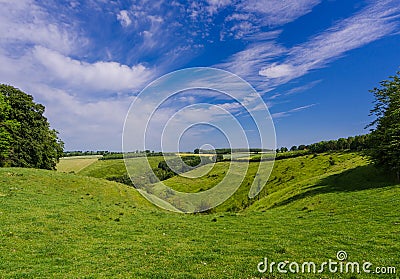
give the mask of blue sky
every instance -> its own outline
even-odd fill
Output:
[[[172,71],[192,67],[214,67],[235,73],[252,85],[267,105],[274,121],[278,146],[289,146],[366,133],[364,126],[372,120],[368,115],[373,99],[368,90],[400,69],[400,0],[369,1],[327,0],[261,0],[237,1],[233,0],[181,1],[105,1],[101,0],[67,1],[0,0],[0,82],[13,85],[34,96],[35,100],[46,105],[46,114],[53,128],[58,130],[68,150],[121,150],[121,141],[124,120],[130,105],[140,91],[152,81]],[[196,138],[189,138],[182,148],[189,149],[208,142],[212,135],[198,132]],[[189,104],[208,98],[191,92],[184,98]],[[237,109],[231,102],[218,100],[214,96],[207,99],[232,109]],[[170,102],[170,111],[176,110],[176,102]],[[158,144],[155,140],[148,145],[157,150]],[[224,146],[225,140],[214,142]]]

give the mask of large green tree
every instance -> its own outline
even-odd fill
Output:
[[[389,77],[389,80],[385,80],[380,83],[380,87],[375,88],[370,91],[374,94],[375,100],[375,105],[371,112],[376,118],[368,127],[372,127],[370,140],[372,145],[371,152],[371,156],[376,164],[396,173],[399,180],[400,180],[400,71],[394,76]]]
[[[63,143],[58,137],[58,132],[50,128],[50,124],[44,115],[45,107],[33,101],[33,97],[12,86],[4,85],[0,85],[0,166],[23,167],[27,167],[47,169],[55,169],[56,165],[63,152]]]
[[[9,115],[11,110],[11,106],[7,103],[3,94],[0,94],[0,165],[4,165],[6,161],[10,154],[10,148],[12,144],[13,140],[12,135],[16,130],[19,124],[14,120],[10,120]]]

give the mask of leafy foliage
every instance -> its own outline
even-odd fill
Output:
[[[397,173],[397,178],[400,179],[400,76],[400,71],[397,75],[390,77],[392,79],[382,81],[379,88],[375,88],[370,91],[374,94],[375,100],[375,105],[371,112],[376,118],[369,126],[370,127],[375,126],[371,133],[371,140],[372,146],[370,154],[373,160],[377,165],[382,166],[389,170]]]
[[[9,119],[10,112],[12,107],[7,103],[3,94],[0,94],[0,165],[4,165],[6,160],[10,154],[10,149],[13,143],[13,139],[12,136],[15,132],[18,127],[18,122]]]
[[[184,157],[171,159],[167,161],[163,161],[159,162],[157,169],[153,169],[153,171],[159,180],[165,180],[170,178],[178,174],[186,172],[194,169],[203,165],[208,164],[213,162],[212,158],[205,156],[182,156]]]
[[[121,176],[116,176],[107,178],[107,180],[112,181],[113,181],[124,184],[130,186],[134,186],[133,183],[130,178],[128,174],[127,173]]]
[[[55,169],[56,164],[63,153],[63,142],[57,137],[57,131],[51,129],[46,117],[43,116],[45,109],[43,105],[35,103],[32,96],[28,95],[16,88],[6,85],[0,85],[0,166],[25,167],[29,167],[47,169]]]
[[[279,159],[292,158],[309,154],[313,154],[329,152],[342,151],[362,151],[371,148],[372,143],[370,139],[370,134],[351,136],[347,138],[340,138],[336,140],[322,141],[308,145],[299,145],[298,147],[294,146],[291,147],[290,152],[286,147],[282,147],[276,150],[276,159],[279,160]]]

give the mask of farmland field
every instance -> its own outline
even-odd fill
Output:
[[[78,172],[80,175],[99,178],[107,178],[115,176],[120,176],[126,174],[126,168],[125,163],[123,159],[115,159],[111,160],[99,160],[92,164],[82,169]],[[153,157],[144,157],[130,158],[126,160],[129,167],[132,171],[136,173],[140,173],[146,170],[145,164],[147,164],[147,160],[152,168],[157,167],[158,163],[163,160],[163,156],[155,156]]]
[[[98,160],[101,156],[99,155],[90,155],[88,156],[76,156],[60,158],[60,162],[57,165],[57,170],[63,172],[74,172],[76,173],[87,167]]]

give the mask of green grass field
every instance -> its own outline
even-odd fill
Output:
[[[96,162],[81,171],[82,175],[40,170],[12,168],[0,168],[0,278],[357,278],[398,278],[400,270],[400,215],[398,211],[400,200],[400,185],[368,163],[366,159],[355,153],[334,153],[315,156],[311,155],[277,161],[268,183],[259,197],[250,201],[247,196],[252,173],[258,163],[252,163],[245,181],[234,196],[210,214],[178,214],[158,209],[141,197],[135,189],[102,179],[84,176],[96,172],[107,177],[107,169],[113,172],[117,170],[117,161],[114,168]],[[263,274],[257,271],[257,264],[266,257],[272,261],[287,261],[294,262],[313,261],[318,264],[331,259],[336,261],[336,254],[340,249],[347,252],[349,261],[362,263],[369,260],[374,266],[397,267],[397,275],[328,273],[316,274],[281,274],[276,271]],[[193,182],[181,177],[174,177],[165,182],[171,186],[183,190],[198,191],[207,189],[222,176],[227,162],[217,164],[211,172],[209,179]]]

